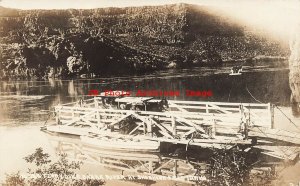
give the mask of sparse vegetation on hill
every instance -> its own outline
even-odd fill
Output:
[[[0,78],[24,78],[71,77],[86,74],[102,75],[140,73],[166,68],[182,68],[207,65],[215,66],[227,61],[239,61],[253,58],[257,56],[287,57],[288,49],[283,47],[278,43],[256,35],[251,32],[245,31],[244,27],[210,12],[208,7],[202,7],[185,4],[176,4],[172,5],[119,8],[106,8],[86,10],[17,10],[0,7]]]

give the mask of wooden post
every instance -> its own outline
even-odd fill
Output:
[[[96,96],[95,95],[94,100],[95,108],[98,108],[99,106],[98,101]]]
[[[56,115],[56,124],[60,124],[59,118],[60,116],[60,110],[62,107],[58,109],[57,110],[57,106],[55,109]],[[59,105],[58,106],[59,108]]]
[[[72,107],[72,119],[76,118],[75,117],[75,107]]]
[[[247,115],[246,122],[244,128],[244,133],[245,135],[244,139],[247,140],[248,138],[248,128],[250,125],[250,111]]]
[[[212,136],[210,137],[215,138],[216,134],[216,121],[217,120],[213,119],[212,132]]]
[[[174,161],[173,174],[174,177],[177,178],[177,160],[175,159]]]
[[[144,120],[143,123],[144,135],[148,134],[147,133],[147,128],[148,128]]]
[[[98,108],[96,112],[97,124],[100,125],[101,121],[101,119],[100,115]],[[102,125],[101,127],[103,127]]]
[[[171,116],[172,128],[172,134],[175,135],[177,134],[176,129],[176,121],[174,116]]]
[[[148,171],[149,169],[148,173],[153,173],[153,161],[149,161],[148,166],[149,164]]]
[[[59,122],[59,111],[56,111],[56,123],[58,126]]]
[[[152,133],[153,135],[152,131],[153,133],[152,128],[152,121],[151,120],[145,124],[147,124],[147,134],[152,137]]]
[[[101,118],[100,115],[98,108],[99,108],[99,103],[97,98],[95,95],[94,100],[95,108],[97,109],[96,113],[94,114],[96,114],[97,124],[100,125],[101,122],[100,119]],[[104,126],[99,126],[101,127],[102,127]]]
[[[208,106],[207,102],[206,105],[206,113],[209,113]]]
[[[239,111],[241,118],[241,123],[243,121],[244,113],[244,109],[242,104],[241,103],[239,107]]]
[[[274,129],[275,128],[274,121],[274,109],[275,105],[270,103],[269,102],[268,109],[270,112],[270,121],[271,129]]]
[[[244,113],[245,115],[243,106],[244,105],[240,104],[239,109],[240,116],[241,116],[239,128],[239,132],[241,132],[243,134],[245,131],[245,125],[247,125],[246,122],[247,122]]]
[[[56,122],[57,125],[58,123],[58,112],[57,114],[58,111],[56,106],[54,109],[54,115]]]

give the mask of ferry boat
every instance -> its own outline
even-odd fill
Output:
[[[242,75],[241,71],[242,73],[243,71],[242,70],[242,66],[234,66],[233,68],[232,66],[231,73],[228,75]]]

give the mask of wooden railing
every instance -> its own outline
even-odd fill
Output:
[[[206,114],[206,118],[207,116],[212,115],[216,118],[214,119],[220,120],[225,122],[231,123],[231,121],[235,123],[239,123],[243,117],[243,113],[249,113],[250,117],[251,124],[258,126],[263,126],[271,129],[274,124],[274,108],[270,103],[266,104],[242,103],[212,102],[184,101],[169,101],[172,112],[179,111],[184,113],[189,112],[201,114]]]
[[[128,116],[133,116],[150,127],[154,125],[159,128],[161,134],[169,138],[171,138],[179,134],[183,137],[196,131],[203,133],[205,126],[209,126],[214,129],[212,133],[225,133],[234,134],[238,132],[244,119],[248,121],[249,127],[254,126],[259,126],[267,128],[271,128],[273,125],[273,110],[271,104],[234,103],[210,102],[186,101],[169,101],[169,110],[162,112],[127,110],[123,110],[103,107],[101,97],[96,97],[89,99],[61,105],[55,106],[56,116],[56,120],[58,124],[70,126],[77,125],[84,125],[88,126],[92,129],[97,129],[101,130],[109,125],[114,125],[118,123]],[[137,123],[135,130],[145,130],[148,128]]]

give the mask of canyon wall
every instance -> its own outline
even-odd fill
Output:
[[[126,74],[141,73],[168,68],[190,68],[196,66],[217,66],[230,61],[252,61],[258,59],[283,59],[288,56],[289,52],[288,48],[275,41],[249,30],[245,27],[227,18],[210,11],[211,7],[199,6],[184,4],[175,4],[171,5],[119,8],[105,8],[85,10],[70,9],[66,10],[19,10],[0,7],[0,78],[5,79],[14,77],[19,79],[26,78],[71,77],[87,74],[93,74],[103,76]]]
[[[289,70],[290,68],[289,79],[290,87],[292,92],[291,97],[291,102],[293,114],[297,116],[300,116],[300,89],[300,24],[299,22],[290,41],[290,46],[291,54],[289,60]]]

